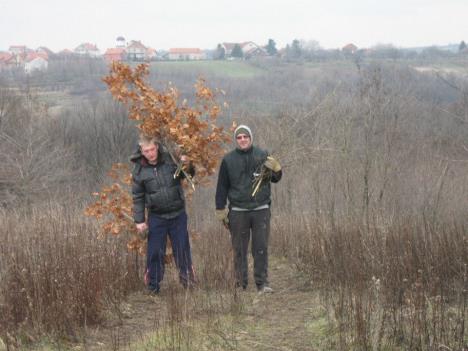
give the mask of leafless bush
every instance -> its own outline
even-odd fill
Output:
[[[64,184],[75,174],[74,170],[78,168],[73,166],[71,156],[71,150],[62,145],[57,137],[58,125],[48,118],[46,110],[30,96],[24,96],[7,89],[2,89],[0,95],[1,117],[0,134],[0,162],[2,166],[0,173],[0,204],[7,206],[23,202],[28,203],[38,198],[48,198],[62,189]]]
[[[410,84],[404,86],[397,72],[378,66],[371,66],[360,72],[355,87],[343,88],[349,83],[344,82],[314,102],[310,109],[290,109],[273,120],[251,119],[259,143],[270,146],[285,166],[282,183],[275,192],[273,250],[294,259],[300,270],[307,272],[313,286],[320,288],[326,298],[337,327],[340,349],[384,349],[389,346],[421,350],[437,349],[441,344],[460,350],[466,337],[467,301],[466,289],[468,260],[466,225],[466,215],[468,187],[466,158],[454,160],[455,150],[463,149],[456,119],[441,119],[438,111],[443,110],[454,101],[449,98],[444,104],[428,99],[416,99],[417,88]]]
[[[84,166],[84,175],[91,186],[102,180],[114,162],[127,162],[131,153],[136,150],[136,129],[133,123],[128,118],[125,108],[115,102],[108,96],[95,96],[76,105],[63,122],[61,126],[65,144],[69,147],[74,149],[74,161]]]
[[[98,229],[95,223],[90,223],[83,218],[82,211],[76,206],[61,206],[50,202],[30,211],[24,209],[0,212],[1,223],[0,236],[2,243],[0,252],[1,262],[0,312],[2,316],[0,323],[0,333],[5,341],[11,340],[6,335],[14,336],[29,335],[33,338],[44,333],[52,333],[77,339],[80,327],[97,323],[102,319],[104,309],[109,307],[106,302],[120,300],[140,284],[134,255],[125,253],[125,240],[120,241],[97,238]]]

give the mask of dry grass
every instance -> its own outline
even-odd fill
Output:
[[[85,220],[80,209],[43,204],[40,208],[29,210],[22,210],[0,213],[2,225],[0,229],[1,245],[1,272],[0,303],[1,315],[0,332],[4,341],[16,343],[23,337],[33,340],[45,333],[68,337],[77,340],[79,336],[79,327],[101,323],[104,310],[120,303],[123,297],[140,285],[137,276],[134,256],[123,251],[124,242],[106,239],[98,239],[96,235],[97,229],[96,225]]]
[[[289,246],[289,254],[296,262],[298,269],[306,274],[312,285],[319,289],[328,309],[334,316],[334,323],[338,331],[339,349],[346,349],[354,344],[356,349],[377,350],[391,346],[411,350],[425,350],[438,349],[439,345],[445,345],[453,349],[461,349],[466,341],[468,250],[466,230],[462,225],[451,223],[436,226],[410,218],[384,228],[375,227],[368,231],[361,225],[347,222],[329,229],[311,224],[312,220],[307,218],[295,218],[291,222],[282,222],[277,218],[277,230],[281,233],[287,233],[290,242],[301,242],[300,246]]]
[[[78,205],[44,204],[30,197],[37,209],[4,210],[0,215],[0,314],[0,336],[9,347],[25,345],[47,334],[54,340],[76,340],[84,349],[141,350],[225,349],[374,350],[462,350],[468,343],[467,273],[468,262],[467,215],[468,201],[466,126],[468,106],[466,82],[451,79],[455,88],[449,88],[436,77],[423,76],[409,69],[374,65],[351,72],[315,72],[313,76],[302,77],[300,70],[288,72],[278,81],[273,75],[246,86],[234,86],[240,107],[246,96],[274,100],[289,99],[284,109],[270,118],[244,113],[242,122],[253,127],[256,143],[269,148],[284,166],[284,178],[274,189],[271,246],[272,257],[281,258],[271,262],[272,283],[280,291],[270,299],[258,300],[252,290],[240,296],[233,287],[229,234],[212,217],[213,187],[196,191],[189,216],[191,228],[202,236],[193,242],[195,266],[200,284],[195,292],[181,291],[175,272],[165,277],[162,297],[156,301],[133,291],[144,290],[139,279],[142,269],[141,261],[125,251],[125,238],[96,239],[97,226],[83,217]],[[74,164],[85,162],[95,172],[115,151],[114,146],[106,149],[90,141],[107,140],[86,131],[98,130],[90,123],[86,129],[77,124],[73,135],[64,134],[77,150],[69,155]],[[15,177],[5,177],[4,190],[10,190],[10,182],[21,184]],[[276,268],[287,276],[282,280],[275,276]],[[44,160],[39,153],[28,164]],[[129,143],[127,135],[114,144]],[[47,174],[50,167],[46,162],[40,163]],[[104,120],[96,124],[106,130]],[[4,170],[18,169],[14,163]],[[22,192],[15,193],[21,203]],[[298,271],[286,268],[294,264]]]

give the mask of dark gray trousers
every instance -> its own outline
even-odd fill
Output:
[[[234,251],[234,265],[237,283],[245,288],[248,283],[248,249],[250,237],[252,237],[251,251],[254,261],[254,278],[258,289],[268,284],[268,243],[270,228],[270,220],[271,214],[269,208],[255,211],[230,211],[229,216],[229,224],[231,235],[232,244]]]

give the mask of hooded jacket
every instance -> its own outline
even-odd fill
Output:
[[[185,200],[181,182],[182,175],[174,179],[174,174],[178,166],[172,160],[170,156],[167,152],[163,152],[160,145],[158,151],[157,165],[151,165],[142,154],[140,148],[130,159],[135,165],[132,174],[133,215],[135,223],[141,223],[145,221],[145,207],[150,212],[164,218],[174,218],[185,210]],[[187,172],[193,176],[194,172],[193,166]]]

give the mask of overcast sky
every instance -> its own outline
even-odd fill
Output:
[[[26,45],[32,48],[46,46],[55,51],[74,48],[85,41],[96,44],[101,51],[114,46],[118,36],[122,36],[127,40],[141,40],[145,45],[158,49],[167,49],[171,47],[184,47],[215,48],[218,42],[232,42],[253,41],[259,44],[265,44],[269,38],[275,39],[278,49],[295,39],[316,40],[323,48],[337,48],[351,42],[360,47],[391,43],[398,47],[410,47],[458,43],[462,40],[468,41],[468,0],[291,0],[287,1],[277,0],[132,0],[0,0],[0,50],[7,50],[10,45]]]

